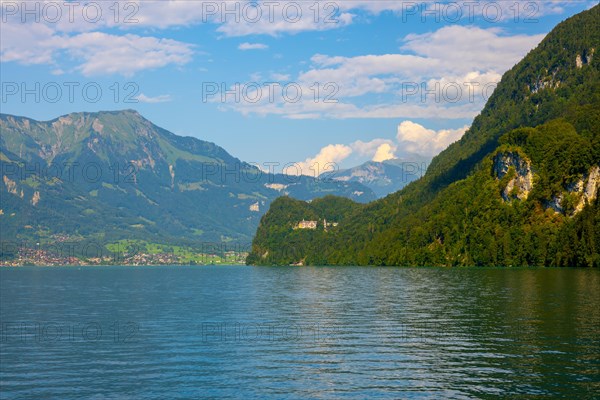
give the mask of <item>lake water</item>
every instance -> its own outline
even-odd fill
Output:
[[[133,398],[426,398],[559,397],[571,399],[600,397],[600,271],[575,269],[433,269],[391,268],[116,267],[81,268],[20,268],[0,270],[0,398]]]

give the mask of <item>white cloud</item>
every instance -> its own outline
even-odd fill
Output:
[[[170,64],[183,65],[191,61],[193,52],[191,45],[169,39],[160,39],[152,37],[145,37],[129,34],[122,36],[118,36],[97,32],[84,33],[71,38],[65,46],[69,53],[84,61],[78,68],[85,76],[111,74],[120,74],[126,76],[131,76],[137,72],[142,70],[159,68]]]
[[[515,19],[515,11],[521,22],[525,19],[534,20],[544,15],[562,13],[565,9],[578,5],[579,1],[557,0],[516,0],[510,1],[486,0],[474,2],[453,2],[449,5],[442,2],[417,2],[378,0],[359,0],[332,2],[324,0],[316,2],[302,2],[286,0],[271,3],[241,0],[227,4],[222,2],[174,0],[168,1],[136,0],[137,9],[133,18],[137,21],[134,26],[158,28],[162,29],[179,26],[192,26],[202,23],[212,23],[218,25],[217,31],[227,36],[242,36],[262,34],[274,36],[304,32],[337,29],[350,25],[359,17],[357,14],[364,11],[376,15],[389,10],[402,16],[404,22],[435,21],[436,15],[426,12],[434,7],[447,7],[439,12],[441,22],[453,22],[457,4],[461,10],[461,22],[472,23],[476,21],[483,21],[489,24]],[[101,2],[105,15],[112,15],[111,2]],[[297,4],[301,8],[302,16],[299,21],[294,21]],[[261,15],[259,20],[255,21],[255,6],[259,6]],[[128,4],[133,2],[129,0],[120,0],[121,10]],[[132,25],[124,24],[121,17],[119,27],[126,29]],[[498,19],[494,14],[498,6],[500,8]],[[596,0],[589,0],[590,5],[596,4]],[[283,18],[284,12],[289,18]],[[227,10],[234,10],[228,15]],[[128,12],[134,11],[131,7]],[[318,8],[320,13],[315,14]]]
[[[243,51],[252,50],[263,50],[268,49],[268,45],[267,45],[260,43],[250,43],[246,42],[241,44],[238,47],[238,49]]]
[[[169,39],[139,36],[134,34],[114,35],[101,32],[86,32],[73,35],[63,34],[56,34],[53,30],[42,24],[11,24],[7,23],[2,25],[2,39],[0,43],[0,54],[3,62],[17,62],[24,65],[37,64],[47,64],[54,67],[53,70],[64,72],[65,67],[59,67],[65,54],[75,65],[73,69],[79,71],[85,76],[120,74],[129,77],[142,70],[161,68],[168,65],[183,65],[191,61],[193,53],[192,45]]]
[[[390,145],[388,146],[393,147],[394,145],[393,141],[388,139],[375,139],[368,142],[364,142],[360,140],[353,142],[350,146],[354,152],[360,156],[365,156],[369,158],[372,158],[380,147],[385,144]]]
[[[217,26],[217,31],[228,37],[235,37],[261,34],[275,36],[287,33],[293,34],[308,31],[317,31],[335,29],[351,24],[354,14],[335,12],[335,23],[330,19],[326,20],[330,12],[324,9],[326,4],[332,2],[320,2],[319,14],[315,15],[316,9],[312,2],[289,1],[267,2],[249,0],[227,1],[200,0],[196,1],[180,0],[159,1],[153,0],[123,0],[87,2],[69,2],[50,0],[40,1],[10,2],[20,9],[26,2],[29,9],[48,7],[47,23],[57,32],[68,33],[87,32],[110,28],[117,28],[122,30],[143,29],[168,29],[195,26],[208,23]],[[17,12],[6,17],[11,20],[20,20],[21,13]],[[62,16],[51,22],[57,12]],[[96,14],[102,17],[96,20]]]
[[[320,174],[324,172],[331,171],[331,167],[345,160],[350,156],[354,155],[353,161],[363,162],[367,159],[376,162],[382,162],[411,154],[426,157],[433,157],[461,138],[468,128],[468,125],[455,129],[432,130],[406,119],[398,125],[397,130],[396,140],[379,138],[366,142],[358,140],[348,145],[342,144],[330,144],[322,148],[316,156],[309,158],[302,162],[296,164],[297,169],[292,167],[283,173],[294,175],[301,174],[313,176],[318,172]]]
[[[475,117],[480,111],[480,103],[471,103],[459,105],[447,105],[441,102],[437,102],[430,98],[430,101],[413,104],[376,104],[360,107],[352,104],[344,103],[338,104],[325,114],[327,116],[331,118],[343,119],[358,118],[417,118],[440,119],[470,119]]]
[[[235,102],[233,96],[227,97],[227,103],[221,104],[220,110],[225,111],[235,110],[245,116],[254,115],[260,116],[277,115],[289,119],[319,119],[328,118],[335,119],[386,118],[403,119],[412,118],[435,119],[473,119],[481,110],[482,104],[477,102],[462,104],[452,104],[448,105],[442,102],[431,101],[422,103],[419,100],[416,104],[402,103],[399,99],[396,103],[388,104],[384,103],[366,104],[361,106],[347,102],[329,103],[315,103],[312,99],[312,95],[308,88],[303,88],[305,95],[300,102],[292,103],[279,100],[272,102],[267,101],[269,95],[263,94],[263,101],[251,103],[245,101]],[[210,101],[221,103],[221,96],[217,96]]]
[[[468,27],[456,25],[452,25],[440,28],[436,31],[423,34],[410,34],[405,37],[402,49],[411,51],[420,56],[430,59],[443,60],[446,65],[452,66],[452,71],[462,74],[472,71],[475,66],[478,71],[503,71],[511,67],[541,41],[545,35],[521,35],[507,36],[498,28],[483,29],[475,26]]]
[[[314,6],[312,2],[302,2],[286,0],[275,2],[268,2],[249,0],[241,0],[228,2],[208,0],[191,1],[185,0],[158,1],[152,0],[119,0],[121,13],[118,23],[114,24],[114,18],[107,18],[109,25],[117,25],[123,29],[139,27],[147,27],[163,29],[185,26],[186,27],[209,23],[217,25],[217,31],[228,37],[236,37],[261,34],[275,36],[282,34],[335,29],[347,25],[352,22],[353,14],[336,12],[337,23],[326,23],[325,18],[330,12],[316,18],[313,10]],[[104,15],[114,16],[114,7],[110,8],[114,2],[100,2]],[[126,24],[123,20],[126,15],[131,15],[132,19],[137,21],[133,24]],[[300,10],[299,19],[295,20],[298,7]],[[321,2],[320,5],[323,9],[326,3]]]
[[[213,1],[204,1],[200,0],[196,1],[180,0],[161,1],[147,0],[136,0],[137,11],[135,18],[139,22],[135,25],[155,27],[163,29],[179,26],[192,26],[201,23],[211,22],[217,20],[217,16],[212,14],[211,10],[215,6],[220,7],[220,3]],[[121,0],[122,4],[127,4],[131,0]]]
[[[398,125],[397,132],[397,139],[400,147],[410,152],[428,156],[434,156],[446,148],[452,143],[460,139],[468,128],[468,126],[456,129],[445,129],[437,131],[428,129],[421,125],[410,121],[405,121]]]
[[[317,176],[324,172],[329,171],[338,163],[342,161],[352,154],[352,150],[349,146],[341,144],[331,144],[322,148],[317,155],[311,158],[307,158],[304,162],[296,163],[296,168],[292,167],[289,168],[284,172],[291,175],[300,175]]]
[[[427,82],[428,88],[433,88],[437,84],[443,87],[456,84],[460,86],[465,93],[465,99],[468,99],[469,86],[473,87],[472,92],[475,94],[481,94],[479,89],[477,90],[478,87],[483,88],[489,85],[495,85],[500,82],[502,75],[495,71],[484,72],[472,71],[460,76],[452,75],[444,76],[438,79],[432,79]]]
[[[350,57],[328,56],[317,54],[311,58],[313,68],[298,75],[298,81],[310,86],[316,82],[323,84],[332,83],[339,87],[339,95],[343,97],[355,97],[370,93],[382,93],[391,89],[392,85],[392,80],[402,75],[414,80],[416,76],[411,71],[419,67],[419,74],[432,73],[435,69],[438,60],[428,60],[424,58],[411,55],[397,54],[369,55]]]
[[[597,0],[579,1],[555,0],[516,0],[510,1],[486,0],[474,2],[418,2],[375,0],[359,0],[332,2],[326,0],[314,2],[302,2],[286,0],[272,3],[252,0],[240,0],[233,2],[222,2],[210,0],[187,1],[183,0],[158,1],[154,0],[119,0],[103,2],[69,2],[51,0],[35,1],[41,7],[51,4],[48,13],[50,20],[59,6],[62,18],[50,24],[55,31],[65,33],[86,32],[109,28],[117,28],[122,30],[143,29],[165,29],[195,26],[208,23],[216,25],[218,31],[226,36],[267,35],[275,36],[302,32],[340,29],[353,23],[364,13],[376,15],[388,11],[396,13],[403,23],[429,21],[445,23],[455,23],[456,7],[460,7],[461,23],[484,22],[488,24],[513,20],[516,15],[521,23],[525,20],[534,21],[543,15],[564,13],[567,9],[586,4],[590,7],[597,4]],[[102,19],[93,20],[99,7]],[[297,6],[301,11],[301,17],[296,22]],[[22,7],[25,2],[6,2]],[[438,7],[437,15],[427,11]],[[20,18],[20,13],[15,14],[8,19]],[[498,19],[494,15],[498,7],[500,15]]]
[[[393,147],[389,144],[385,143],[385,144],[380,145],[377,149],[375,154],[372,159],[372,161],[379,162],[381,162],[395,158],[395,148]]]
[[[339,93],[345,97],[357,96],[367,93],[381,93],[400,83],[417,82],[429,78],[441,78],[445,76],[499,74],[511,67],[542,40],[545,35],[527,35],[506,36],[498,29],[483,29],[476,27],[450,26],[441,28],[437,31],[419,35],[410,34],[406,36],[401,47],[402,53],[395,54],[367,55],[351,57],[330,56],[318,54],[311,58],[313,68],[299,75],[300,82],[336,82],[341,89]]]
[[[172,97],[169,95],[159,95],[154,97],[146,96],[146,95],[142,93],[136,98],[139,102],[144,103],[152,103],[150,104],[168,102],[172,101]]]
[[[291,79],[302,88],[302,99],[297,102],[289,102],[279,95],[272,101],[245,102],[229,103],[225,109],[234,109],[246,115],[251,114],[266,115],[273,114],[295,119],[308,118],[440,118],[460,119],[475,117],[484,105],[503,73],[517,62],[542,39],[543,35],[523,35],[509,36],[497,29],[486,29],[470,26],[450,26],[441,28],[436,31],[418,35],[412,34],[405,37],[398,54],[370,54],[351,57],[333,56],[318,54],[311,56],[311,67]],[[319,101],[315,102],[313,94],[316,81],[320,86]],[[426,94],[432,88],[437,89],[437,96]],[[411,86],[417,88],[416,93],[410,93]]]
[[[18,62],[23,65],[44,64],[54,64],[53,54],[57,46],[60,46],[60,37],[55,36],[52,29],[42,24],[35,24],[27,25],[21,24],[4,23],[0,25],[0,34],[3,38],[0,41],[0,55],[3,62]]]
[[[233,3],[240,6],[239,18],[232,17],[226,18],[223,7],[219,8],[218,16],[213,20],[221,25],[216,30],[228,37],[235,37],[251,35],[261,35],[278,36],[284,34],[296,34],[309,31],[322,31],[340,28],[352,24],[355,14],[333,10],[335,14],[329,19],[331,11],[316,15],[315,6],[312,2],[284,1],[272,2],[268,6],[267,3],[245,1]],[[257,19],[254,11],[248,8],[249,4],[259,5],[261,17]],[[322,8],[327,4],[321,2],[318,7]],[[250,12],[243,12],[245,7]],[[335,6],[337,4],[329,2]]]
[[[488,0],[456,2],[426,1],[414,2],[410,1],[366,0],[355,0],[346,2],[339,2],[340,11],[364,10],[376,15],[386,11],[392,11],[402,16],[404,22],[427,22],[438,21],[456,23],[460,21],[464,22],[483,21],[490,23],[497,23],[517,19],[521,21],[526,20],[532,23],[544,15],[564,13],[565,9],[582,3],[585,4],[585,0],[581,1],[557,0],[516,0],[508,1]],[[597,0],[588,0],[588,4],[597,4]]]

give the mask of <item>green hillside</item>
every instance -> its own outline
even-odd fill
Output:
[[[598,200],[600,181],[600,66],[600,5],[562,22],[517,65],[506,73],[492,96],[463,138],[434,158],[425,176],[398,192],[365,206],[350,207],[335,229],[306,231],[301,240],[289,242],[297,232],[286,227],[295,223],[280,212],[272,216],[270,210],[261,221],[247,262],[253,264],[377,265],[533,265],[600,266],[600,214]],[[316,212],[311,205],[288,204],[300,212],[304,207]],[[282,257],[273,256],[277,248]],[[297,219],[296,211],[288,214]]]
[[[190,246],[207,243],[249,244],[261,217],[275,198],[286,195],[305,200],[332,194],[365,202],[376,198],[369,189],[357,183],[319,181],[309,177],[293,177],[263,173],[256,167],[237,159],[215,144],[190,137],[178,136],[153,124],[133,110],[110,112],[69,114],[50,121],[36,121],[29,118],[0,114],[0,165],[1,169],[0,194],[0,239],[4,242],[22,242],[32,243],[100,241],[103,245],[124,240]]]

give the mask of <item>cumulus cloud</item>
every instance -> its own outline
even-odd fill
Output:
[[[246,42],[241,44],[238,47],[238,49],[243,51],[252,50],[263,50],[268,49],[268,45],[267,45],[260,43],[250,43]]]
[[[408,119],[398,125],[397,130],[396,140],[379,138],[366,142],[358,140],[348,145],[342,144],[330,144],[322,148],[316,156],[308,158],[304,161],[296,164],[296,168],[292,167],[283,172],[292,175],[301,174],[311,176],[330,171],[341,162],[348,159],[351,155],[355,156],[351,160],[359,159],[361,163],[368,159],[375,162],[381,162],[412,154],[416,154],[427,158],[435,156],[451,144],[460,139],[468,128],[468,125],[455,129],[445,129],[437,130],[429,129]]]
[[[296,168],[290,167],[285,173],[292,175],[302,175],[315,176],[327,171],[331,171],[335,166],[338,163],[342,161],[352,154],[352,150],[349,146],[341,144],[330,144],[330,145],[323,147],[316,156],[308,158],[304,161],[296,164]]]
[[[405,121],[398,125],[397,132],[397,139],[400,147],[410,152],[428,156],[434,156],[454,142],[461,138],[469,126],[456,129],[445,129],[436,131],[431,129],[428,129],[421,125],[410,121]]]
[[[389,144],[385,143],[385,144],[380,145],[377,149],[374,156],[373,155],[372,161],[377,162],[381,162],[395,158],[395,147],[393,147]]]
[[[377,138],[379,139],[374,139],[368,142],[364,142],[360,140],[353,142],[350,146],[357,155],[372,158],[377,151],[379,147],[385,144],[390,145],[392,148],[394,145],[393,140]]]

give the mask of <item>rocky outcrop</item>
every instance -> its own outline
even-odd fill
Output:
[[[501,191],[501,195],[504,201],[510,201],[515,199],[522,200],[526,200],[533,187],[533,175],[530,161],[516,152],[503,152],[497,154],[494,158],[493,173],[500,181],[508,175],[510,178],[506,185]]]
[[[103,132],[104,126],[97,117],[93,122],[92,125],[93,130],[100,134],[104,133]]]
[[[3,180],[4,184],[5,185],[8,192],[15,195],[18,195],[17,191],[17,187],[16,182],[12,180],[6,176],[3,176]]]
[[[563,204],[564,197],[562,193],[552,197],[547,203],[546,201],[546,208],[549,208],[553,210],[557,213],[564,213],[564,209]]]
[[[542,74],[538,75],[534,82],[531,83],[527,86],[531,94],[534,95],[539,92],[546,89],[555,89],[559,88],[562,82],[556,77],[560,69],[556,68],[551,71],[545,70]]]
[[[596,199],[600,190],[600,166],[593,166],[588,173],[584,174],[576,181],[565,186],[565,192],[556,194],[546,204],[547,208],[551,208],[558,213],[567,214],[571,216],[575,215],[583,210],[586,205],[593,203]],[[573,207],[567,207],[564,202],[567,196],[575,199]]]
[[[600,190],[600,166],[594,166],[590,171],[587,177],[585,186],[582,179],[581,184],[577,186],[577,190],[581,195],[580,199],[578,203],[575,208],[575,214],[581,211],[586,205],[591,203],[596,200],[598,193]]]
[[[556,89],[561,86],[561,82],[559,81],[555,81],[552,77],[548,77],[543,79],[539,79],[531,85],[529,87],[531,94],[535,94],[545,89]]]
[[[21,198],[22,200],[24,197],[24,193],[23,189],[18,189],[16,181],[11,180],[11,179],[4,175],[3,176],[3,182],[5,186],[8,193],[12,194]]]
[[[31,204],[34,206],[36,206],[39,202],[41,198],[40,193],[39,191],[35,191],[32,197]]]
[[[583,66],[591,63],[595,52],[595,48],[593,48],[588,51],[587,51],[582,54],[578,54],[576,57],[576,67],[579,69],[583,67]]]

